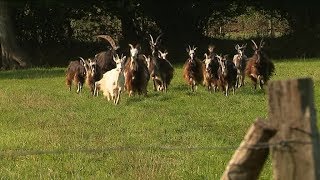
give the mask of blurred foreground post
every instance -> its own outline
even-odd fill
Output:
[[[289,180],[293,179],[316,180],[320,180],[320,153],[319,136],[317,127],[315,106],[314,101],[313,83],[311,79],[308,78],[304,79],[297,79],[282,81],[276,81],[270,82],[268,89],[269,99],[269,112],[268,116],[271,126],[277,128],[277,134],[271,139],[270,144],[280,142],[280,146],[273,146],[271,149],[273,172],[273,179],[277,180],[281,180],[285,179]]]

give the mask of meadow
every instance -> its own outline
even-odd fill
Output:
[[[203,87],[199,86],[197,91],[192,93],[183,81],[181,64],[175,64],[175,75],[167,93],[154,92],[149,81],[149,91],[147,97],[129,97],[125,91],[121,97],[120,104],[116,106],[102,97],[92,97],[86,86],[81,94],[76,94],[74,86],[70,93],[65,84],[65,68],[58,67],[48,68],[33,68],[25,70],[0,71],[0,179],[219,179],[236,148],[240,143],[249,127],[258,117],[267,118],[268,108],[268,91],[254,90],[248,79],[246,85],[237,90],[235,95],[224,96],[222,92],[210,93]],[[275,61],[276,72],[271,80],[276,80],[309,77],[314,80],[315,103],[319,120],[320,72],[320,59],[287,59]],[[261,174],[260,179],[272,179],[272,169],[269,159]]]

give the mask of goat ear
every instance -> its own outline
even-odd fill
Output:
[[[135,48],[139,50],[140,52],[141,50],[141,46],[138,42],[138,44],[136,44]]]
[[[247,44],[246,42],[243,46],[243,49],[245,49],[247,45]]]
[[[262,39],[260,43],[260,48],[263,48],[265,44],[265,43]]]
[[[189,54],[190,49],[186,48],[186,50]]]
[[[194,51],[197,50],[197,47],[194,47],[193,49]]]
[[[237,44],[236,43],[235,49],[238,50],[239,49],[239,45]]]

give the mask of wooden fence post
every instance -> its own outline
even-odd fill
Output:
[[[268,116],[271,126],[276,128],[278,130],[276,135],[270,140],[270,144],[279,144],[276,146],[272,146],[271,149],[273,172],[273,178],[276,180],[290,180],[294,179],[315,180],[320,180],[320,153],[319,136],[316,121],[316,114],[314,102],[313,88],[313,84],[312,80],[308,78],[298,79],[280,81],[276,81],[270,82],[268,87],[269,101],[269,112]]]
[[[220,180],[254,180],[258,179],[258,177],[266,159],[267,159],[269,152],[268,143],[269,139],[277,132],[275,130],[270,128],[266,121],[262,119],[259,119],[253,123],[249,129],[246,135],[238,148],[235,152],[228,164],[225,171],[222,176]],[[261,145],[266,144],[266,147]]]

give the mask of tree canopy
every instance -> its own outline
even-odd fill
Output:
[[[311,56],[317,55],[312,49],[307,49],[308,43],[301,39],[311,40],[315,44],[319,38],[320,24],[315,1],[300,3],[287,0],[281,1],[251,1],[199,0],[171,1],[167,0],[159,1],[152,0],[148,1],[136,0],[96,0],[88,1],[80,0],[76,2],[53,0],[19,0],[11,1],[1,0],[0,6],[2,13],[0,13],[0,35],[2,55],[1,67],[5,69],[21,66],[25,63],[39,65],[65,65],[70,58],[80,56],[92,56],[99,51],[106,49],[107,43],[98,41],[94,36],[98,34],[109,34],[117,40],[124,48],[129,43],[140,43],[147,46],[149,34],[156,36],[162,33],[162,38],[170,52],[178,58],[182,55],[175,52],[182,52],[188,44],[193,44],[205,48],[209,43],[222,41],[206,35],[205,31],[209,31],[208,22],[217,29],[227,22],[231,22],[242,14],[247,11],[247,7],[252,7],[268,14],[267,18],[286,19],[290,28],[290,34],[285,38],[279,39],[283,42],[294,41],[299,44],[301,51]]]

